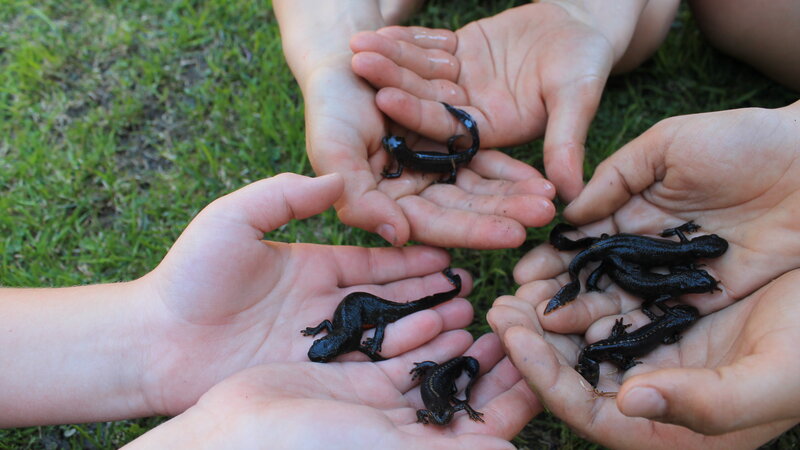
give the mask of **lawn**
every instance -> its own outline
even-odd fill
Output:
[[[268,1],[225,0],[157,2],[138,0],[0,0],[0,265],[0,286],[62,286],[128,280],[140,277],[156,265],[192,217],[210,201],[245,184],[286,171],[312,175],[304,150],[303,101],[283,58],[277,24]],[[586,175],[605,157],[661,119],[676,115],[752,106],[779,107],[798,99],[796,94],[711,49],[698,32],[688,11],[683,8],[668,38],[655,57],[633,73],[611,79],[587,141]],[[164,420],[152,418],[105,423],[0,430],[0,448],[117,448]],[[522,248],[500,251],[453,250],[454,264],[475,274],[475,288],[471,298],[478,312],[471,331],[478,334],[489,330],[483,317],[494,299],[517,289],[510,274],[516,261],[529,249],[541,242],[548,229],[531,229]],[[268,236],[273,240],[373,246],[383,246],[381,238],[340,224],[332,210],[302,222],[293,222]],[[524,1],[431,0],[413,23],[453,29]],[[515,440],[516,446],[533,448],[594,448],[549,415],[541,414]],[[541,140],[508,152],[541,168]],[[798,446],[798,430],[793,429],[771,444],[783,448]]]

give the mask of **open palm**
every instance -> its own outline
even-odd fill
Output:
[[[496,336],[487,334],[473,344],[471,336],[466,331],[451,331],[440,336],[429,344],[391,360],[375,363],[350,362],[325,364],[299,363],[268,364],[246,370],[227,379],[207,392],[194,407],[144,437],[140,443],[147,444],[148,439],[169,436],[174,428],[181,436],[192,435],[192,426],[203,430],[224,429],[225,446],[243,448],[294,448],[303,447],[366,448],[379,442],[381,448],[513,448],[506,440],[512,438],[539,410],[538,403],[503,352]],[[447,427],[416,423],[416,410],[423,408],[418,388],[409,373],[415,362],[430,360],[442,362],[465,353],[479,360],[482,374],[474,388],[470,403],[484,414],[485,423],[473,422],[463,413],[457,413]]]
[[[565,211],[565,218],[576,224],[592,224],[581,229],[588,235],[621,232],[655,235],[662,230],[691,220],[700,225],[702,233],[714,233],[729,241],[729,249],[721,258],[703,261],[706,270],[721,282],[722,292],[692,295],[684,298],[706,315],[748,295],[779,275],[800,266],[800,211],[795,206],[800,200],[800,166],[796,142],[800,136],[797,126],[798,106],[791,107],[773,110],[747,109],[672,118],[658,124],[620,150],[600,165],[584,191]],[[612,285],[606,292],[580,295],[577,301],[542,318],[545,329],[562,332],[581,332],[598,318],[637,309],[639,302]],[[520,285],[543,279],[558,285],[566,282],[566,268],[574,253],[558,252],[547,244],[527,254],[515,267],[515,278]]]
[[[350,292],[366,291],[400,303],[453,288],[439,272],[448,265],[449,257],[443,250],[421,247],[368,249],[355,247],[281,243],[262,241],[263,234],[284,224],[293,218],[304,218],[327,209],[343,189],[341,177],[333,176],[312,179],[292,174],[285,174],[255,183],[218,200],[201,212],[182,235],[159,266],[140,281],[151,285],[157,301],[149,309],[151,320],[158,323],[159,335],[143,363],[145,378],[153,384],[151,401],[161,413],[181,411],[190,405],[212,385],[239,370],[266,362],[305,361],[313,339],[301,335],[300,330],[331,318],[339,302]],[[422,345],[443,331],[467,326],[473,318],[472,306],[466,300],[456,299],[429,311],[420,312],[389,325],[381,354],[391,357]],[[471,279],[461,271],[465,295],[471,288]],[[365,360],[364,355],[349,355],[342,359]]]
[[[800,307],[796,293],[800,283],[800,272],[793,271],[735,304],[702,318],[685,332],[678,343],[661,346],[639,360],[643,362],[624,372],[609,363],[601,364],[599,390],[619,393],[616,398],[596,394],[588,383],[574,369],[581,346],[607,337],[616,317],[606,317],[591,325],[584,336],[556,334],[543,330],[535,310],[556,292],[558,286],[541,284],[498,299],[489,314],[489,321],[495,331],[502,336],[510,357],[547,408],[587,438],[613,448],[640,448],[645,441],[652,448],[753,448],[793,426],[797,421],[800,386],[794,375],[800,368],[793,343],[800,338],[800,331],[795,325],[800,318]],[[635,329],[650,321],[639,311],[624,315],[624,321]],[[653,396],[661,396],[667,406],[653,409]]]
[[[598,31],[560,6],[545,3],[526,5],[469,24],[455,32],[414,27],[389,27],[376,32],[360,33],[350,41],[355,54],[352,64],[354,71],[381,89],[376,99],[378,105],[390,118],[409,129],[443,141],[455,132],[458,124],[440,110],[439,101],[463,107],[475,117],[481,131],[482,144],[490,147],[522,144],[545,134],[545,166],[548,178],[556,184],[562,197],[573,199],[582,187],[582,162],[585,137],[614,60],[613,50],[607,39]]]

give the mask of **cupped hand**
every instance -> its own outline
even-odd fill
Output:
[[[525,227],[543,225],[552,220],[555,210],[551,200],[556,196],[554,187],[532,167],[498,152],[480,151],[467,168],[461,168],[455,185],[433,184],[441,175],[406,171],[400,179],[388,180],[381,175],[385,167],[393,165],[381,144],[382,137],[400,132],[389,127],[375,104],[375,91],[351,72],[349,68],[342,69],[335,65],[328,69],[322,67],[304,81],[303,88],[306,110],[306,135],[309,158],[317,174],[341,173],[345,180],[344,194],[336,204],[338,215],[344,223],[377,233],[393,245],[402,246],[410,239],[426,244],[444,247],[461,247],[487,249],[519,247],[525,238]]]
[[[536,311],[539,304],[544,304],[559,288],[553,283],[541,281],[523,287],[517,295],[498,298],[487,316],[492,328],[500,335],[511,359],[547,409],[588,439],[612,448],[744,448],[754,448],[796,424],[800,415],[800,383],[795,375],[800,368],[794,343],[800,338],[800,331],[795,325],[800,318],[800,304],[797,293],[800,288],[800,271],[793,271],[727,308],[699,319],[677,343],[661,346],[639,360],[643,362],[624,372],[609,363],[601,363],[599,390],[618,393],[615,398],[599,395],[574,369],[580,350],[586,343],[607,338],[616,317],[607,317],[590,326],[585,336],[557,334],[542,330]],[[624,322],[633,324],[631,331],[649,322],[640,311],[624,315]]]
[[[470,346],[472,339],[466,331],[452,331],[443,334],[429,344],[390,360],[377,363],[277,363],[258,366],[232,376],[211,389],[189,410],[146,434],[131,445],[177,448],[233,447],[238,448],[297,448],[302,447],[365,448],[380,443],[380,448],[514,448],[508,442],[541,408],[519,374],[504,355],[496,336],[487,334]],[[466,352],[480,361],[481,376],[473,387],[470,405],[483,414],[484,423],[471,421],[464,412],[457,412],[448,426],[425,425],[416,422],[416,410],[424,408],[417,385],[409,373],[417,361],[432,360],[440,363]]]
[[[715,233],[730,242],[727,252],[717,259],[701,260],[705,269],[720,282],[721,292],[685,296],[684,300],[699,308],[702,314],[708,314],[746,296],[781,274],[800,267],[800,210],[794,206],[800,202],[800,166],[797,143],[800,137],[800,102],[788,107],[774,110],[745,109],[670,118],[658,124],[625,146],[600,165],[584,191],[564,212],[565,218],[575,224],[592,224],[581,228],[582,233],[594,236],[619,232],[656,235],[663,229],[692,220],[702,227],[698,233]],[[640,302],[612,285],[603,293],[581,294],[576,301],[541,318],[545,329],[566,333],[581,332],[597,319],[637,308]],[[515,280],[522,285],[542,279],[562,286],[566,281],[566,268],[575,252],[559,252],[546,244],[531,251],[515,266]]]
[[[351,38],[351,47],[355,53],[352,62],[353,71],[381,90],[375,99],[380,110],[404,127],[441,141],[456,133],[458,123],[441,108],[438,101],[465,108],[476,120],[480,129],[482,145],[489,147],[518,145],[544,135],[544,163],[548,178],[553,181],[562,199],[571,200],[581,191],[584,144],[590,122],[596,111],[607,78],[618,55],[590,12],[577,7],[566,8],[555,4],[543,3],[521,6],[469,24],[455,32],[417,27],[388,27],[375,32],[363,32]]]
[[[449,257],[445,251],[427,247],[385,248],[367,248],[272,242],[263,240],[264,234],[285,224],[292,219],[302,219],[321,212],[330,206],[341,194],[343,182],[339,175],[311,178],[293,174],[282,174],[247,186],[212,203],[193,220],[158,267],[139,281],[150,286],[154,302],[145,306],[148,312],[145,332],[155,341],[149,352],[141,357],[146,395],[154,410],[161,413],[177,413],[196,401],[198,397],[215,383],[239,370],[265,362],[308,361],[307,353],[314,339],[300,334],[301,330],[332,318],[337,305],[349,292],[365,291],[393,301],[402,302],[453,289],[440,271],[448,265]],[[464,327],[472,321],[473,311],[470,302],[456,298],[431,310],[418,312],[389,325],[381,354],[386,357],[392,357],[422,345],[443,331]],[[466,273],[459,271],[464,281],[463,296],[471,290],[471,281]],[[340,359],[364,361],[366,356],[352,354]]]

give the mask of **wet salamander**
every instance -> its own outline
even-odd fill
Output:
[[[467,112],[442,102],[447,111],[459,120],[469,131],[472,140],[471,147],[459,153],[455,147],[455,143],[462,135],[455,135],[448,139],[447,145],[448,153],[444,153],[425,151],[414,151],[408,147],[403,136],[387,136],[383,138],[382,145],[387,152],[397,160],[397,170],[391,173],[387,166],[381,174],[386,178],[396,178],[401,176],[405,166],[422,172],[449,173],[449,177],[438,182],[453,184],[456,180],[456,173],[458,164],[468,164],[477,152],[480,146],[479,134],[476,122]]]
[[[643,269],[639,266],[625,261],[616,255],[612,255],[601,262],[600,266],[591,273],[586,282],[587,291],[599,291],[598,282],[601,276],[605,273],[621,288],[641,298],[645,301],[643,309],[648,307],[685,294],[711,292],[718,289],[718,281],[708,274],[705,270],[695,269],[679,266],[672,267],[669,274],[654,273]]]
[[[471,420],[485,422],[481,417],[483,414],[475,410],[468,404],[470,397],[470,391],[479,373],[479,364],[476,359],[468,356],[454,358],[444,363],[440,364],[430,361],[415,363],[415,368],[411,370],[412,380],[418,377],[422,378],[420,389],[423,402],[427,409],[421,409],[417,411],[417,421],[426,424],[446,425],[450,422],[455,412],[465,409]],[[456,381],[462,372],[466,372],[470,378],[465,390],[465,400],[456,399],[457,390]]]
[[[651,319],[651,322],[630,333],[625,330],[631,324],[623,324],[623,318],[617,320],[608,338],[586,346],[581,352],[575,369],[596,389],[599,379],[599,362],[604,361],[609,361],[626,370],[639,363],[633,358],[645,355],[661,344],[670,344],[676,342],[681,338],[679,334],[695,322],[699,316],[698,309],[688,305],[678,305],[671,307],[659,305],[664,313],[658,316],[643,310]]]
[[[695,231],[700,227],[692,222],[688,222],[678,227],[666,229],[661,233],[661,237],[678,236],[678,242],[644,236],[621,233],[611,236],[604,234],[600,238],[592,237],[572,240],[563,236],[563,232],[576,229],[568,224],[559,224],[551,232],[550,243],[559,250],[574,250],[582,248],[569,265],[570,282],[563,286],[550,301],[545,310],[546,314],[574,300],[580,292],[581,286],[578,277],[580,270],[590,261],[601,261],[615,255],[627,262],[646,268],[659,266],[692,269],[694,261],[699,258],[714,258],[723,254],[729,248],[726,240],[714,234],[701,236],[690,240],[683,234]]]
[[[461,289],[461,278],[448,268],[442,272],[454,288],[450,290],[405,303],[392,302],[365,292],[355,292],[347,295],[337,307],[334,313],[333,321],[325,320],[315,327],[308,327],[300,332],[306,336],[314,336],[324,329],[329,333],[313,343],[308,353],[309,360],[316,362],[326,362],[341,354],[353,351],[361,351],[375,361],[386,359],[379,355],[384,337],[385,329],[388,324],[415,312],[430,308],[455,298]],[[363,331],[372,328],[376,329],[374,338],[367,338],[362,344],[361,339]]]

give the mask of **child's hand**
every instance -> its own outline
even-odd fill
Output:
[[[575,224],[593,224],[581,230],[592,236],[618,232],[656,235],[665,228],[692,221],[701,226],[701,233],[715,233],[729,242],[729,250],[719,258],[701,261],[708,272],[719,281],[722,292],[687,296],[686,300],[705,314],[718,310],[748,295],[775,278],[800,266],[800,210],[795,206],[800,196],[800,167],[797,163],[797,143],[800,139],[800,106],[799,102],[789,107],[771,110],[753,108],[670,118],[661,122],[625,146],[600,165],[583,192],[564,212],[565,218]],[[547,330],[565,333],[581,332],[600,317],[627,312],[638,307],[639,301],[612,286],[606,293],[581,295],[568,306],[540,318]],[[565,284],[564,275],[573,253],[557,252],[547,244],[528,253],[514,268],[515,280],[521,285],[542,280],[555,284]]]
[[[351,47],[355,53],[352,62],[353,70],[380,90],[376,98],[377,106],[392,119],[406,128],[441,141],[456,133],[458,124],[441,108],[440,101],[462,107],[476,119],[480,130],[482,145],[489,147],[519,145],[545,135],[544,154],[548,179],[554,182],[561,197],[571,201],[582,189],[583,146],[590,122],[595,113],[607,78],[616,59],[611,41],[598,29],[591,14],[578,8],[566,8],[552,4],[533,4],[510,9],[500,14],[471,23],[455,32],[414,27],[388,27],[375,32],[363,32],[351,38]]]
[[[158,267],[138,282],[148,285],[154,301],[145,305],[149,319],[144,332],[154,341],[142,362],[146,392],[157,413],[168,414],[182,411],[215,383],[239,370],[268,362],[308,361],[307,352],[314,339],[302,336],[300,330],[331,318],[339,302],[350,292],[366,291],[393,301],[408,301],[452,288],[439,272],[449,264],[449,257],[444,251],[427,247],[371,248],[280,243],[261,240],[264,234],[294,219],[306,218],[329,208],[342,192],[342,178],[337,175],[314,178],[291,174],[283,174],[250,185],[215,201],[195,218]],[[381,354],[391,358],[413,349],[436,337],[443,331],[461,328],[471,323],[473,315],[471,304],[464,299],[455,299],[436,308],[414,314],[389,325]],[[471,290],[471,280],[461,271],[464,282],[463,296]],[[365,355],[352,354],[343,359],[364,361]]]
[[[504,356],[496,335],[485,335],[471,346],[472,338],[466,331],[449,331],[425,346],[388,361],[364,364],[352,363],[319,364],[307,362],[262,365],[232,376],[211,389],[190,409],[134,441],[130,447],[143,446],[150,448],[325,448],[363,448],[372,447],[395,448],[513,448],[508,442],[541,408],[516,370]],[[464,412],[457,412],[448,426],[424,425],[416,422],[416,410],[423,408],[418,386],[409,373],[415,362],[430,360],[442,362],[466,352],[480,361],[482,375],[473,388],[470,404],[483,414],[484,423],[471,421]]]
[[[800,414],[800,385],[796,376],[800,368],[795,342],[799,339],[800,304],[797,293],[800,288],[800,271],[792,271],[730,307],[702,318],[685,332],[677,343],[662,346],[640,359],[642,363],[622,373],[612,364],[601,363],[599,390],[618,392],[617,399],[595,395],[590,385],[573,369],[582,345],[607,338],[616,316],[602,318],[587,329],[585,340],[580,335],[563,335],[542,331],[535,307],[545,303],[559,289],[555,283],[536,282],[522,287],[517,295],[498,298],[487,317],[494,330],[501,336],[511,359],[547,409],[588,439],[610,448],[641,448],[643,441],[651,448],[754,448],[795,425]],[[625,315],[624,323],[633,323],[631,331],[649,322],[639,311]]]

